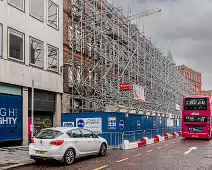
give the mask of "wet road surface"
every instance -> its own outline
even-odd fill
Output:
[[[59,163],[55,162],[43,162],[40,164],[36,164],[18,168],[14,168],[17,170],[37,170],[41,169],[50,170],[56,169],[57,170],[89,170],[100,169],[121,170],[119,169],[128,170],[128,169],[135,170],[212,170],[212,141],[202,140],[184,140],[180,138],[176,138],[167,141],[161,142],[157,144],[149,145],[146,147],[137,148],[132,150],[108,150],[106,157],[91,156],[77,160],[73,165],[69,166],[64,166]]]

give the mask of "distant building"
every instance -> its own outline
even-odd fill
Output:
[[[209,91],[203,91],[202,90],[201,95],[210,97],[211,99],[212,97],[212,90],[207,90]]]
[[[194,85],[194,95],[200,95],[201,93],[202,82],[201,79],[201,73],[198,72],[193,70],[194,69],[188,68],[188,67],[184,65],[179,65],[181,66],[177,66],[179,72],[193,85]]]

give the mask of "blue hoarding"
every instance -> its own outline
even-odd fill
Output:
[[[139,141],[143,136],[143,130],[145,130],[145,137],[151,138],[159,134],[162,136],[169,130],[166,123],[168,118],[164,117],[148,116],[142,115],[138,115],[130,114],[115,112],[92,112],[94,113],[67,114],[63,113],[62,116],[62,125],[67,127],[67,123],[74,125],[78,127],[85,127],[86,123],[86,121],[84,120],[93,119],[99,120],[98,129],[100,129],[102,133],[97,133],[101,136],[106,139],[111,146],[117,146],[122,141],[123,135],[123,131],[125,134],[124,139],[131,141],[135,141],[133,140]],[[85,128],[89,128],[90,130],[94,130],[93,125],[91,127],[90,125]],[[176,129],[172,128],[172,130],[179,131]],[[136,135],[134,135],[135,133],[136,131]]]
[[[10,95],[0,94],[0,142],[3,141],[13,141],[22,140],[22,97],[20,96],[14,96]]]

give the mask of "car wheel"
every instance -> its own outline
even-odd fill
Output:
[[[74,149],[69,149],[65,152],[64,159],[64,163],[68,165],[74,164],[73,163],[75,159],[75,153]]]
[[[101,156],[105,156],[107,151],[107,145],[104,143],[103,143],[100,148],[99,155]]]

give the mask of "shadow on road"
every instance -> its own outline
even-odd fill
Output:
[[[184,139],[181,140],[185,141],[210,141],[211,139],[210,140],[206,139],[194,138],[188,138]]]
[[[50,166],[54,167],[59,166],[64,166],[64,164],[58,161],[41,161],[43,160],[39,161],[38,163],[35,163],[35,165],[46,166]],[[86,161],[94,159],[100,157],[97,155],[90,155],[92,156],[88,156],[76,159],[74,163],[74,164],[81,163],[85,162]]]

